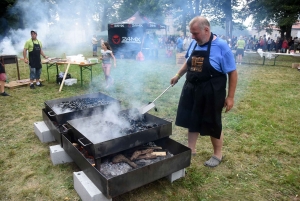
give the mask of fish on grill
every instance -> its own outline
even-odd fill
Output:
[[[136,168],[137,168],[137,165],[133,162],[131,161],[123,155],[121,154],[119,154],[115,156],[112,160],[113,163],[117,163],[124,162],[130,165],[131,167]]]

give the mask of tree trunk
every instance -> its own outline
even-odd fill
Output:
[[[99,31],[103,31],[108,29],[107,26],[108,18],[107,9],[108,11],[108,7],[105,3],[103,6],[104,6],[103,10],[102,15],[99,16],[103,16],[101,18],[101,30]]]
[[[287,25],[286,28],[286,38],[289,39],[291,37],[292,25],[290,26]]]
[[[232,30],[233,28],[232,17],[231,0],[226,0],[223,5],[223,10],[225,14],[225,26],[226,36],[232,38]]]
[[[283,26],[280,26],[280,28],[281,38],[287,37],[285,38],[287,39],[291,37],[291,35],[292,25],[287,25]]]
[[[195,0],[195,15],[198,16],[200,15],[200,0]]]
[[[187,22],[187,16],[186,18],[187,15],[186,14],[188,10],[187,5],[184,5],[183,7],[182,22],[182,30],[185,37],[186,35],[186,30],[187,32],[186,28]]]

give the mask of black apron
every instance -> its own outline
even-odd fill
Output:
[[[187,67],[186,80],[182,90],[181,96],[179,102],[175,125],[188,128],[189,132],[198,132],[204,136],[208,135],[213,137],[219,139],[222,131],[221,113],[224,105],[226,94],[226,86],[227,78],[226,74],[220,73],[211,66],[209,59],[211,44],[213,37],[212,32],[208,45],[207,51],[201,51],[195,50],[197,42],[192,53],[187,61]]]
[[[29,52],[29,64],[31,68],[35,68],[38,69],[42,68],[41,60],[40,56],[41,50],[40,44],[35,44],[33,43],[33,51]],[[31,41],[33,42],[33,40]]]

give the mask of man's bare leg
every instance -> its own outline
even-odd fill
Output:
[[[211,136],[211,141],[213,146],[214,152],[214,156],[215,156],[220,159],[222,159],[222,154],[223,138],[223,133],[222,131],[220,138],[221,139],[219,139],[212,137]]]
[[[196,153],[196,149],[194,148],[196,148],[196,144],[199,134],[198,132],[188,132],[188,146],[192,151],[192,153]]]

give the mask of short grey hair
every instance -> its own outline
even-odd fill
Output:
[[[189,23],[189,27],[190,27],[195,24],[197,24],[201,30],[205,28],[205,27],[209,27],[210,29],[210,24],[209,22],[205,17],[201,16],[196,16],[198,17],[194,17]]]

